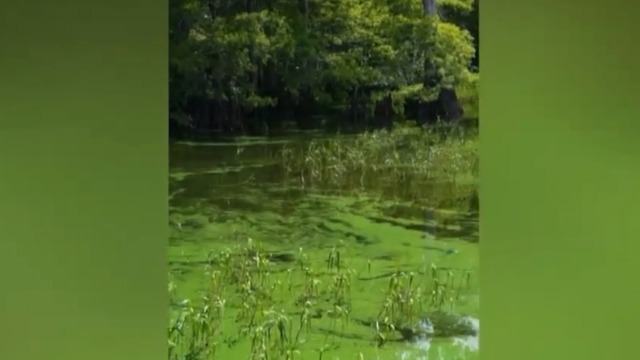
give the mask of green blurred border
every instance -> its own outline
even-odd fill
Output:
[[[3,290],[0,299],[0,359],[157,359],[166,355],[166,270],[165,265],[167,210],[167,2],[133,0],[95,3],[66,1],[59,2],[3,2],[0,11],[0,144],[2,173],[0,218]],[[482,54],[481,110],[482,164],[481,262],[482,266],[482,357],[488,359],[633,359],[639,298],[636,289],[638,269],[637,212],[639,200],[638,141],[638,53],[634,34],[637,3],[616,1],[514,2],[484,0],[481,8]]]
[[[1,162],[0,209],[2,284],[0,299],[0,359],[26,359],[110,359],[158,360],[166,357],[167,291],[166,248],[168,240],[167,221],[168,156],[167,133],[168,74],[168,6],[166,1],[137,0],[100,2],[64,0],[60,1],[7,1],[0,5],[0,155]]]
[[[637,352],[635,336],[640,318],[638,284],[640,244],[637,240],[640,229],[640,174],[639,109],[640,80],[637,71],[640,60],[634,29],[639,7],[637,2],[583,0],[514,2],[484,0],[480,8],[482,60],[480,93],[481,131],[481,316],[482,322],[481,357],[490,360],[563,359],[632,359]]]

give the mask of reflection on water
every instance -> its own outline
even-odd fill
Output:
[[[464,321],[468,321],[472,325],[476,334],[471,336],[457,336],[452,338],[453,347],[449,347],[448,351],[445,354],[440,346],[434,345],[434,341],[427,336],[418,339],[414,344],[414,349],[410,350],[405,350],[399,353],[399,360],[441,360],[464,359],[469,352],[478,352],[479,348],[480,323],[478,318],[470,317],[464,317]],[[433,334],[433,326],[428,322],[423,322],[420,325],[425,334]]]
[[[473,326],[476,331],[476,335],[463,337],[455,337],[454,342],[458,345],[466,349],[473,351],[478,351],[479,349],[480,320],[476,318],[470,317],[466,317],[468,321],[473,324]]]

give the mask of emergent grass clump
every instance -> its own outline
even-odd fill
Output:
[[[384,346],[390,341],[410,341],[420,336],[461,335],[469,333],[469,329],[460,325],[460,316],[455,315],[455,305],[469,285],[470,273],[439,269],[435,265],[423,264],[418,270],[402,269],[378,276],[382,281],[375,287],[350,264],[341,243],[331,248],[324,259],[311,259],[301,248],[295,255],[296,260],[283,265],[269,262],[270,253],[250,239],[245,245],[219,252],[211,256],[206,268],[207,283],[199,302],[175,299],[175,285],[170,285],[174,307],[168,330],[169,360],[199,360],[222,359],[218,354],[221,347],[238,348],[237,354],[243,358],[283,360],[322,358],[328,352],[337,349],[344,338],[356,339],[366,345]],[[363,270],[368,275],[378,272],[373,262],[368,261]],[[425,321],[437,328],[429,333],[423,332]],[[362,297],[355,296],[353,291],[364,291],[366,282],[370,287]],[[367,305],[372,299],[379,305],[378,311]],[[353,354],[351,358],[357,358],[362,354]]]
[[[464,131],[457,127],[448,127],[444,125],[428,128],[421,128],[414,126],[398,126],[391,131],[379,130],[353,136],[340,136],[327,140],[313,140],[305,147],[296,147],[285,144],[278,156],[285,170],[285,178],[307,186],[322,185],[323,188],[331,187],[343,190],[365,188],[385,193],[393,192],[393,196],[417,198],[424,197],[425,189],[439,185],[438,191],[428,192],[442,194],[441,198],[451,198],[452,192],[454,197],[469,198],[477,186],[479,155],[477,131]],[[438,206],[438,199],[434,199],[431,205]]]

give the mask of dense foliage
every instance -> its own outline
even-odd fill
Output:
[[[396,119],[407,116],[423,122],[433,120],[438,116],[453,118],[461,115],[447,110],[446,102],[458,104],[457,94],[449,89],[473,89],[477,80],[477,57],[478,31],[477,0],[439,0],[437,15],[429,15],[429,0],[170,0],[170,111],[173,136],[186,127],[200,131],[259,133],[293,122],[301,129],[323,125],[344,126],[388,126]],[[474,91],[465,91],[465,99],[474,96]]]

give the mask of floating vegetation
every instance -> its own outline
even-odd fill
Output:
[[[479,328],[477,323],[478,291],[475,276],[477,249],[477,196],[478,136],[458,129],[395,126],[392,130],[298,142],[252,145],[242,148],[231,146],[181,148],[181,172],[193,174],[174,181],[170,219],[171,237],[169,260],[171,269],[171,319],[168,328],[169,360],[259,359],[272,360],[305,359],[418,359],[442,351],[456,359],[477,359],[477,345],[461,349],[463,341],[477,342]],[[240,172],[216,171],[233,167],[246,169]],[[270,166],[245,166],[263,161]]]

